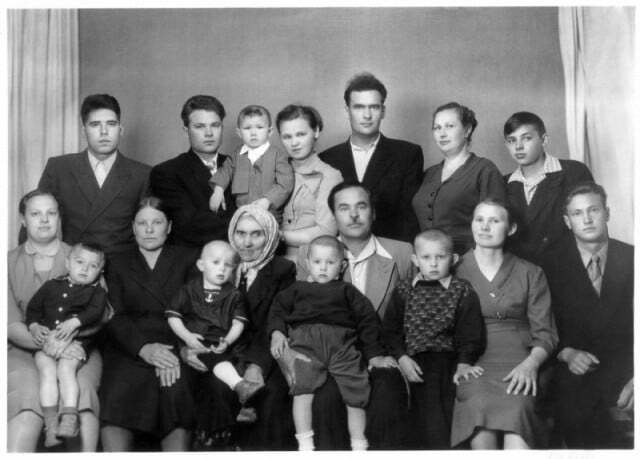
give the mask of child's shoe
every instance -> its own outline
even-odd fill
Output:
[[[243,405],[261,389],[264,387],[264,383],[249,381],[243,379],[236,384],[233,390],[237,393],[240,404]]]
[[[63,442],[57,438],[58,422],[57,406],[53,407],[43,407],[44,421],[44,428],[45,436],[44,445],[47,449],[58,445]]]
[[[57,436],[63,438],[73,438],[79,435],[79,414],[77,408],[70,408],[64,407],[61,411],[60,416],[60,420],[58,425]]]
[[[249,424],[257,422],[257,413],[255,408],[251,407],[242,407],[239,412],[237,416],[236,421],[239,423]]]

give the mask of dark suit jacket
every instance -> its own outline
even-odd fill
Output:
[[[220,239],[226,240],[228,224],[233,211],[228,189],[225,193],[226,211],[211,212],[209,208],[209,199],[212,193],[209,183],[211,176],[209,169],[205,166],[197,155],[190,150],[153,167],[150,177],[151,189],[154,195],[162,199],[167,207],[172,223],[172,232],[169,240],[178,245],[197,247],[201,247],[211,240]],[[228,160],[227,156],[219,154],[217,158],[218,167],[222,167],[223,162]]]
[[[547,277],[552,297],[552,309],[556,318],[560,341],[558,350],[569,347],[593,353],[601,362],[594,371],[584,376],[601,390],[606,390],[615,401],[623,385],[633,376],[633,287],[634,281],[633,246],[609,238],[609,243],[600,296],[595,292],[582,261],[573,234],[561,239],[544,258],[542,265]],[[560,370],[565,372],[567,365],[562,363]]]
[[[62,224],[63,240],[71,245],[80,241],[98,244],[108,253],[119,252],[135,246],[132,230],[132,223],[139,201],[148,193],[149,166],[125,157],[119,153],[102,187],[99,187],[87,155],[87,151],[65,155],[49,158],[39,183],[38,188],[54,193],[62,210]]]
[[[261,366],[265,380],[270,372],[274,362],[270,352],[270,338],[267,334],[267,320],[273,300],[278,293],[286,288],[295,281],[295,267],[294,263],[276,255],[272,261],[262,268],[249,288],[246,295],[249,320],[249,324],[243,333],[248,341],[244,355],[247,362],[254,363]]]
[[[562,171],[548,174],[542,182],[538,185],[530,204],[526,203],[522,182],[515,182],[507,183],[510,173],[504,177],[507,189],[507,198],[515,217],[518,227],[516,234],[510,238],[509,249],[517,255],[535,263],[539,263],[541,255],[562,237],[571,233],[563,222],[563,212],[565,196],[572,187],[581,182],[588,181],[594,181],[590,171],[583,163],[571,160],[560,160]]]
[[[375,206],[376,218],[372,227],[372,232],[378,236],[410,242],[419,231],[417,219],[411,205],[411,201],[421,182],[423,167],[423,154],[420,146],[409,142],[387,138],[382,135],[368,165],[362,182],[372,192]],[[340,171],[345,181],[358,181],[349,140],[347,142],[333,146],[319,155],[323,161]]]

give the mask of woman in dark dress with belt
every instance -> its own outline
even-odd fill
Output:
[[[470,228],[470,224],[473,211],[476,205],[485,198],[490,197],[504,201],[506,192],[502,176],[497,168],[490,160],[478,156],[470,151],[471,137],[478,123],[472,110],[455,102],[451,102],[437,108],[434,113],[432,127],[433,135],[437,145],[444,156],[444,161],[429,168],[425,171],[422,184],[413,198],[412,203],[421,231],[433,228],[439,228],[454,238],[454,251],[461,255],[474,246]]]
[[[103,361],[103,371],[100,394],[102,430],[100,434],[104,451],[131,451],[136,433],[147,434],[160,440],[161,448],[166,451],[180,451],[189,449],[191,430],[194,424],[194,408],[186,367],[182,367],[177,355],[178,342],[168,325],[164,313],[167,303],[187,279],[198,255],[194,250],[163,245],[172,227],[158,197],[142,199],[133,223],[133,229],[138,247],[128,252],[116,255],[108,261],[107,279],[110,300],[116,313],[108,325]]]

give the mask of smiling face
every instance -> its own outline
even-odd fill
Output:
[[[310,157],[314,150],[315,144],[319,136],[319,130],[311,128],[307,119],[301,117],[290,120],[281,122],[280,127],[280,136],[282,143],[291,159],[298,161],[302,161]]]
[[[521,126],[505,137],[505,144],[510,154],[517,163],[522,167],[530,166],[539,163],[544,163],[544,149],[548,141],[548,137],[545,133],[542,137],[533,125],[526,124]]]
[[[564,218],[565,223],[579,241],[586,243],[596,243],[605,242],[608,236],[607,223],[609,219],[609,208],[605,206],[601,196],[595,193],[576,194],[568,204]]]
[[[59,221],[59,213],[57,201],[50,195],[40,195],[32,197],[26,204],[24,215],[21,215],[21,222],[25,227],[28,239],[36,243],[45,244],[51,242],[56,238]]]
[[[196,263],[198,268],[203,274],[203,282],[205,288],[214,288],[219,287],[231,281],[237,264],[236,261],[237,256],[234,250],[226,243],[216,241],[213,243],[207,244],[203,249],[200,259]]]
[[[245,145],[253,149],[265,144],[269,139],[272,129],[270,125],[267,116],[263,115],[250,115],[243,118],[236,131],[238,135],[242,140]]]
[[[425,280],[439,280],[445,278],[450,275],[450,269],[456,259],[450,249],[442,241],[434,240],[428,240],[418,237],[415,242],[414,247],[415,252],[411,258],[413,263],[419,270]]]
[[[514,233],[516,229],[515,225],[509,225],[507,209],[499,205],[484,203],[479,203],[475,209],[471,226],[473,237],[477,247],[488,248],[502,248],[508,236]]]
[[[339,278],[343,266],[344,255],[338,252],[336,248],[332,246],[317,244],[313,244],[309,250],[307,262],[309,273],[314,282],[323,284]]]
[[[200,154],[211,155],[216,153],[221,145],[222,141],[223,124],[219,115],[214,111],[199,109],[190,113],[188,126],[183,127],[187,135],[191,148],[195,153]]]
[[[145,207],[138,211],[134,219],[133,226],[133,231],[136,242],[141,249],[149,251],[153,251],[161,248],[164,244],[171,230],[171,224],[164,213],[152,207]]]
[[[438,147],[445,156],[453,156],[462,151],[467,145],[467,139],[472,128],[463,126],[458,113],[456,109],[445,109],[435,114],[432,127],[432,131],[434,139]]]
[[[112,154],[117,150],[122,130],[119,120],[115,112],[109,109],[98,109],[90,112],[83,126],[83,130],[85,134],[88,146],[90,152],[100,160]]]
[[[237,222],[236,227],[233,233],[233,241],[235,246],[242,261],[247,262],[256,260],[262,252],[267,242],[267,238],[264,230],[258,222],[252,217],[248,215],[243,215]]]
[[[367,90],[363,91],[352,91],[350,94],[350,101],[346,109],[348,115],[352,133],[366,138],[377,136],[380,130],[380,125],[385,113],[385,107],[382,99],[382,95],[376,90]]]
[[[68,270],[70,280],[75,284],[84,285],[90,284],[96,281],[102,269],[104,261],[103,255],[79,246],[75,246],[66,261],[66,266]]]

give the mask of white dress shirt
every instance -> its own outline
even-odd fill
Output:
[[[380,139],[380,133],[377,137],[373,142],[368,145],[364,147],[356,146],[350,139],[350,144],[351,148],[356,171],[357,176],[359,181],[362,182],[368,165]]]

